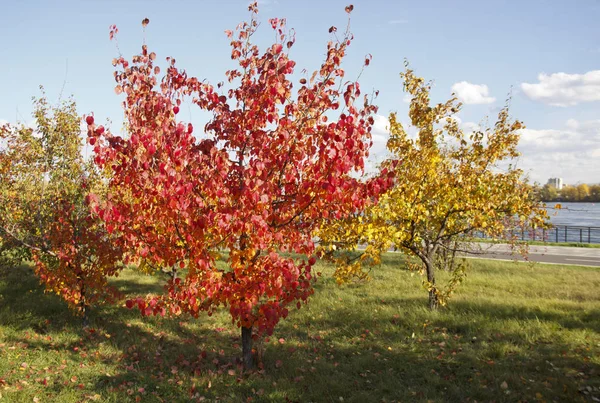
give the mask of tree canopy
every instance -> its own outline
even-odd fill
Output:
[[[409,116],[412,124],[418,131],[416,138],[411,138],[394,113],[390,115],[388,149],[392,157],[381,165],[394,174],[394,185],[375,205],[367,207],[364,213],[340,220],[331,220],[318,232],[323,244],[321,253],[327,253],[334,249],[354,249],[360,244],[366,249],[358,255],[341,254],[335,258],[339,266],[336,275],[340,283],[354,277],[366,277],[365,263],[379,263],[380,254],[390,248],[400,250],[420,261],[416,268],[426,274],[424,285],[428,289],[432,308],[446,301],[458,283],[463,280],[465,263],[455,264],[456,253],[469,252],[469,240],[475,231],[491,237],[504,239],[512,243],[516,242],[506,231],[516,226],[543,225],[546,215],[540,204],[532,198],[532,189],[523,178],[523,172],[509,162],[518,156],[519,129],[524,128],[520,121],[511,121],[507,107],[502,109],[494,126],[468,133],[461,129],[455,116],[461,108],[455,97],[444,103],[430,105],[430,85],[412,72],[408,67],[402,75],[405,90],[411,97]],[[436,283],[435,270],[439,268],[450,270],[454,273],[446,291]]]

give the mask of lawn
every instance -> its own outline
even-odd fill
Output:
[[[323,402],[462,401],[600,401],[600,270],[594,268],[472,260],[472,269],[448,308],[433,313],[426,308],[426,292],[420,287],[420,279],[403,269],[402,255],[389,253],[380,267],[373,269],[371,282],[337,287],[331,277],[332,267],[319,262],[317,269],[323,272],[311,301],[279,324],[274,335],[257,346],[262,370],[243,375],[236,358],[240,355],[240,337],[225,313],[210,317],[144,318],[120,305],[98,308],[91,317],[92,328],[85,332],[57,297],[43,294],[29,266],[0,270],[0,401],[21,402],[100,402],[275,401]],[[130,270],[114,281],[126,294],[147,293],[161,290],[161,277],[148,277]]]

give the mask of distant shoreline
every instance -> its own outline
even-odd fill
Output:
[[[542,200],[543,203],[571,203],[576,204],[589,203],[593,204],[598,203],[600,203],[600,201],[568,201],[558,200],[546,201]]]

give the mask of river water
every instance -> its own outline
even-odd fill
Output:
[[[547,211],[554,228],[533,234],[537,239],[542,238],[549,242],[571,242],[594,243],[600,243],[600,203],[561,203],[561,209],[554,208],[557,203],[547,203]],[[531,239],[532,233],[524,235],[525,239]]]
[[[547,210],[551,223],[554,228],[539,228],[533,229],[529,228],[517,229],[513,230],[510,235],[525,240],[531,240],[551,242],[567,242],[600,244],[600,203],[561,203],[561,208],[554,208],[559,203],[551,202],[547,204]]]
[[[554,225],[569,226],[596,227],[600,227],[600,203],[560,203],[562,208],[558,209],[552,208],[558,203],[554,202],[548,202],[547,205],[548,215],[550,216],[550,220]]]

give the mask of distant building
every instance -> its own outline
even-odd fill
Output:
[[[554,187],[558,190],[561,190],[563,187],[564,186],[562,178],[549,178],[547,184]]]

